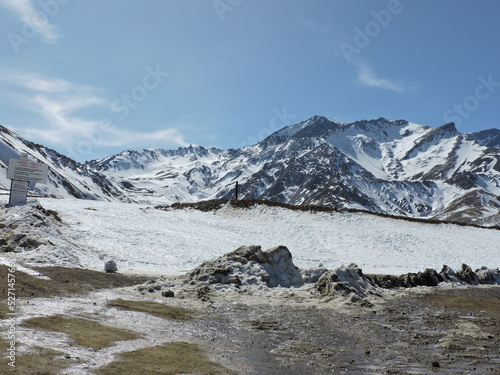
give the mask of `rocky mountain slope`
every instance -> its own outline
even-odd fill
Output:
[[[86,165],[77,162],[55,151],[44,146],[28,141],[6,128],[0,125],[0,188],[5,190],[10,189],[10,180],[6,179],[8,162],[9,158],[19,158],[22,153],[26,153],[30,159],[49,165],[48,184],[30,184],[30,193],[35,194],[62,197],[74,197],[84,199],[127,200],[126,196],[112,185],[106,177],[92,170]]]
[[[341,123],[324,117],[316,116],[305,121],[279,130],[260,142],[250,147],[225,150],[192,146],[175,150],[154,149],[125,151],[109,157],[80,164],[37,145],[19,140],[9,148],[17,150],[20,145],[37,159],[50,162],[52,173],[67,176],[65,185],[61,180],[52,181],[54,187],[45,189],[53,194],[72,195],[84,198],[126,200],[160,203],[173,203],[234,196],[235,183],[239,182],[239,197],[264,199],[295,204],[309,204],[357,208],[398,215],[466,221],[487,225],[497,225],[500,221],[500,130],[494,129],[473,133],[460,133],[452,123],[435,128],[415,124],[402,120],[393,121],[382,118],[376,120]],[[2,129],[0,141],[4,143],[8,131]],[[3,151],[0,155],[2,162],[9,152]]]

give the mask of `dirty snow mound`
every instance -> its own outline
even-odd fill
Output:
[[[38,202],[32,201],[25,205],[15,206],[0,206],[0,255],[13,261],[23,261],[29,264],[56,265],[71,267],[83,267],[77,253],[84,252],[85,248],[71,240],[65,233],[67,229],[57,212],[43,208]]]
[[[376,293],[378,287],[371,278],[363,274],[362,270],[355,264],[351,264],[347,266],[342,265],[342,266],[332,271],[325,272],[319,279],[316,284],[316,287],[322,296],[331,296],[342,295],[347,297],[354,295],[361,297],[366,297],[367,295]]]
[[[206,261],[187,275],[188,280],[201,282],[205,282],[209,284],[234,284],[238,286],[259,285],[265,285],[268,287],[301,287],[304,283],[300,270],[293,264],[291,252],[284,246],[279,246],[263,251],[260,246],[243,246],[212,261]]]

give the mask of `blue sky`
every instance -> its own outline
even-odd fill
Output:
[[[127,149],[150,147],[174,148],[194,144],[226,149],[251,145],[279,128],[321,115],[345,122],[382,117],[405,120],[434,127],[453,121],[462,133],[500,127],[500,1],[496,0],[208,0],[0,0],[0,123],[32,141],[46,145],[79,161],[102,157]]]

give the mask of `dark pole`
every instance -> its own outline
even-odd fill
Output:
[[[236,181],[235,190],[235,200],[238,200],[238,181]]]

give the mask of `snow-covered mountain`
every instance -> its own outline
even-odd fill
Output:
[[[6,190],[10,189],[10,180],[7,179],[6,173],[9,158],[19,158],[22,153],[26,153],[30,159],[49,165],[48,184],[30,184],[30,192],[35,194],[62,197],[75,197],[83,199],[93,199],[116,200],[126,201],[128,199],[121,192],[112,185],[106,177],[92,170],[86,165],[77,162],[53,150],[26,140],[8,129],[0,125],[0,189]]]
[[[90,190],[94,199],[128,199],[141,202],[172,203],[234,196],[235,183],[239,182],[239,197],[265,199],[296,204],[312,204],[364,209],[377,212],[408,216],[459,220],[491,225],[500,224],[500,130],[494,129],[473,133],[460,133],[452,123],[436,128],[419,125],[402,120],[393,121],[382,118],[376,120],[341,123],[324,117],[316,116],[305,121],[279,130],[260,142],[250,147],[226,150],[191,146],[175,150],[149,149],[127,151],[82,165],[63,157],[51,150],[49,160],[54,164],[51,169],[80,182]],[[89,186],[93,177],[99,181],[98,187]],[[38,146],[38,154],[49,153],[42,146]],[[32,148],[33,144],[23,141],[24,147]],[[5,130],[1,139],[5,144]]]

